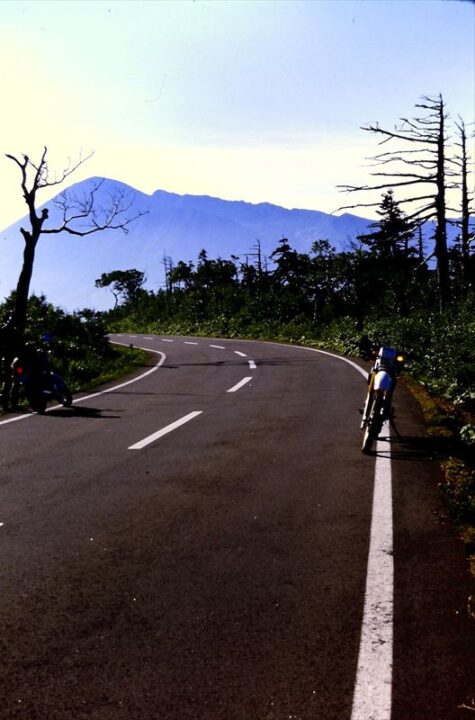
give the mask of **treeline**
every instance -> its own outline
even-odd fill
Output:
[[[104,317],[107,325],[115,329],[270,338],[282,337],[291,340],[326,344],[344,352],[357,352],[358,341],[364,333],[377,340],[394,343],[408,352],[415,372],[435,389],[460,395],[475,390],[475,323],[473,317],[475,302],[475,256],[471,253],[468,265],[458,240],[449,251],[449,261],[452,303],[442,314],[438,302],[438,280],[436,267],[424,258],[424,246],[420,229],[412,224],[394,198],[392,190],[384,194],[378,213],[379,217],[366,235],[358,236],[350,250],[338,252],[327,239],[314,242],[308,253],[296,252],[288,238],[282,238],[267,260],[262,257],[259,246],[251,261],[235,257],[210,259],[204,249],[195,263],[188,261],[167,264],[166,287],[156,292],[143,290],[144,275],[136,270],[120,271],[103,276],[96,283],[103,287],[110,286],[120,303]]]

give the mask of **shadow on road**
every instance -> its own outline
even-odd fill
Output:
[[[203,362],[184,362],[177,364],[164,364],[161,368],[161,370],[174,370],[179,369],[183,367],[212,367],[225,366],[246,365],[248,361],[242,360],[239,361],[235,360],[221,360],[223,361]]]
[[[120,390],[110,389],[107,394],[112,395],[123,395],[146,396],[156,396],[162,393],[158,391],[148,392],[140,392],[134,389],[124,390]],[[97,392],[98,395],[102,394],[101,392]]]
[[[47,411],[47,415],[56,417],[73,418],[81,417],[103,419],[118,419],[122,416],[118,415],[102,414],[108,412],[108,409],[101,409],[83,406],[78,406],[74,405],[69,408],[55,408]]]
[[[374,448],[371,454],[375,456],[389,457],[393,460],[433,460],[439,457],[450,454],[452,446],[448,439],[421,435],[400,435],[394,422],[392,428],[394,434],[387,436],[382,435],[378,438],[378,442],[387,445],[384,449],[377,451]]]

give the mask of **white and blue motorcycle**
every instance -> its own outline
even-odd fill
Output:
[[[398,376],[404,366],[405,358],[393,348],[386,346],[380,346],[378,351],[373,354],[374,362],[368,377],[368,390],[362,415],[361,426],[364,431],[362,449],[363,453],[369,453],[374,443],[380,435],[384,421],[392,418],[392,400]]]

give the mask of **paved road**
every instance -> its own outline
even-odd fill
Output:
[[[369,458],[360,452],[359,414],[366,383],[358,368],[339,358],[302,348],[253,342],[183,338],[116,336],[115,340],[153,349],[153,361],[142,379],[79,399],[71,410],[54,408],[45,415],[0,423],[0,561],[1,589],[0,718],[55,720],[449,720],[474,716],[462,707],[475,695],[475,633],[466,608],[470,589],[463,549],[441,518],[436,469],[430,458],[413,401],[398,387],[396,433],[379,440],[376,454]]]

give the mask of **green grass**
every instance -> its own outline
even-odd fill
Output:
[[[101,385],[123,378],[128,375],[132,374],[140,368],[150,365],[150,355],[144,351],[136,348],[132,348],[112,345],[105,359],[101,359],[100,372],[82,383],[78,378],[74,380],[72,384],[73,391],[84,391],[93,389]]]

